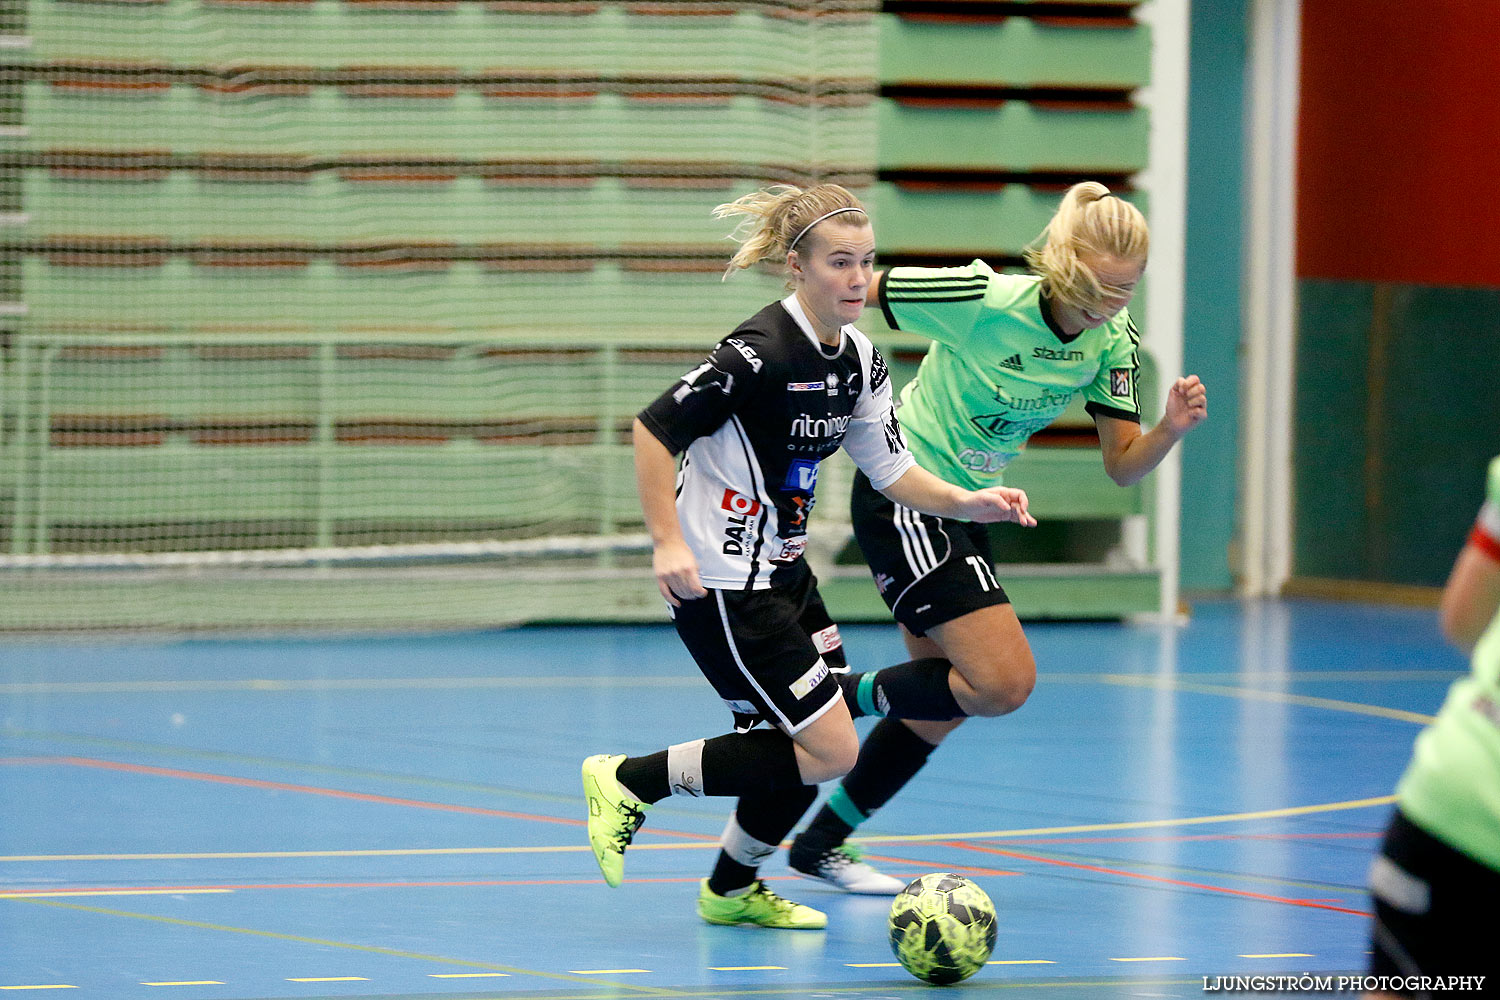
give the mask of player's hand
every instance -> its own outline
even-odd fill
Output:
[[[1029,512],[1029,499],[1023,490],[1009,487],[991,487],[971,492],[965,500],[968,520],[983,523],[1010,522],[1029,527],[1035,526],[1038,522]]]
[[[671,607],[680,607],[682,600],[697,599],[706,596],[707,591],[701,584],[697,562],[692,552],[685,542],[677,541],[656,545],[653,554],[653,569],[661,593]]]
[[[1207,400],[1206,387],[1195,374],[1176,379],[1169,391],[1165,409],[1164,420],[1175,434],[1180,437],[1200,424],[1207,417]]]

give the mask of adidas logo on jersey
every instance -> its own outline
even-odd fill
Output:
[[[1024,371],[1024,366],[1020,354],[1016,353],[1005,359],[999,362],[1000,366],[1017,371]]]

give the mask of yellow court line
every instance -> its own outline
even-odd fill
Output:
[[[709,967],[710,971],[773,971],[777,970],[781,971],[785,971],[787,967],[766,965],[764,966],[717,967]]]
[[[576,975],[603,975],[626,974],[649,974],[652,970],[638,969],[602,969],[600,970],[569,970],[570,973]]]
[[[1026,965],[1057,964],[1052,960],[992,960],[985,963],[987,965]]]
[[[221,981],[170,981],[144,982],[140,985],[158,987],[183,986],[214,985],[226,985]]]
[[[1371,683],[1378,682],[1426,681],[1448,684],[1466,674],[1463,670],[1393,669],[1388,670],[1338,671],[1298,671],[1278,674],[1268,673],[1247,673],[1243,671],[1211,671],[1186,673],[1176,676],[1194,681],[1281,682],[1309,683],[1346,681]],[[1046,678],[1047,683],[1111,683],[1122,678],[1139,678],[1143,680],[1157,680],[1162,676],[1154,672],[1128,673],[1109,672],[1105,673],[1049,673]]]
[[[0,990],[10,990],[14,991],[25,990],[43,990],[74,989],[79,988],[75,985],[55,984],[47,985],[12,985],[0,986]]]
[[[956,840],[1000,839],[1076,833],[1156,829],[1280,818],[1385,806],[1395,802],[1394,794],[1363,799],[1220,815],[1052,827],[925,834],[851,837],[849,841],[864,844],[930,843]],[[280,858],[342,858],[396,856],[539,853],[580,853],[591,849],[582,845],[554,845],[550,846],[266,852],[197,852],[141,854],[29,855],[0,856],[0,862],[275,859]],[[633,845],[630,851],[718,849],[717,841]]]
[[[1292,958],[1315,957],[1312,953],[1263,953],[1261,954],[1243,954],[1237,957],[1253,959],[1273,959]]]
[[[1103,675],[1100,680],[1104,683],[1125,686],[1170,690],[1179,692],[1217,695],[1252,700],[1320,708],[1425,725],[1431,723],[1436,717],[1419,713],[1354,702],[1293,694],[1288,692],[1222,685],[1202,684],[1174,679],[1139,675]]]
[[[1149,829],[1227,823],[1263,819],[1269,819],[1357,809],[1388,805],[1395,801],[1394,794],[1364,799],[1212,816],[1024,829],[979,831],[961,833],[849,837],[851,842],[879,844],[935,842],[953,840],[997,839],[1075,833]]]
[[[483,973],[458,973],[436,974],[428,974],[429,978],[457,979],[478,978],[488,978],[507,977],[508,973],[490,972]]]
[[[158,915],[116,910],[63,902],[53,899],[29,899],[21,901],[34,905],[114,917],[133,919],[197,929],[216,931],[315,946],[422,961],[442,965],[465,967],[574,983],[587,983],[592,987],[600,981],[577,978],[573,975],[405,951],[382,947],[308,937],[278,932],[216,924]],[[664,988],[638,986],[622,983],[608,983],[618,989],[631,991],[635,995],[682,996],[680,991]],[[0,989],[14,989],[18,987],[0,987]]]
[[[340,982],[369,981],[368,977],[288,977],[285,981],[292,982],[304,983],[325,982]]]
[[[1111,958],[1110,961],[1127,963],[1132,962],[1145,962],[1186,961],[1185,957],[1169,956],[1154,956],[1150,957],[1123,957]]]

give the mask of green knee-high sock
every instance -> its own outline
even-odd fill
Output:
[[[935,748],[898,720],[887,718],[880,721],[865,740],[855,765],[830,796],[798,840],[810,846],[830,848],[841,843],[872,814],[886,803],[920,771]]]

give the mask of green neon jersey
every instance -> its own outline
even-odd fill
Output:
[[[1496,616],[1478,641],[1471,659],[1471,672],[1453,684],[1435,720],[1419,734],[1411,761],[1396,790],[1401,810],[1416,824],[1449,845],[1493,869],[1500,870],[1500,616]],[[1500,562],[1500,457],[1491,462],[1487,498],[1469,538],[1469,545]]]
[[[1029,437],[1055,420],[1081,392],[1088,412],[1138,422],[1139,335],[1125,309],[1100,327],[1069,337],[1058,330],[1040,295],[1039,277],[997,273],[979,259],[968,266],[944,268],[895,267],[886,271],[880,287],[880,303],[889,326],[933,339],[916,376],[901,392],[899,418],[914,456],[924,468],[955,484],[975,489],[1000,484],[1003,469],[1022,451]]]

